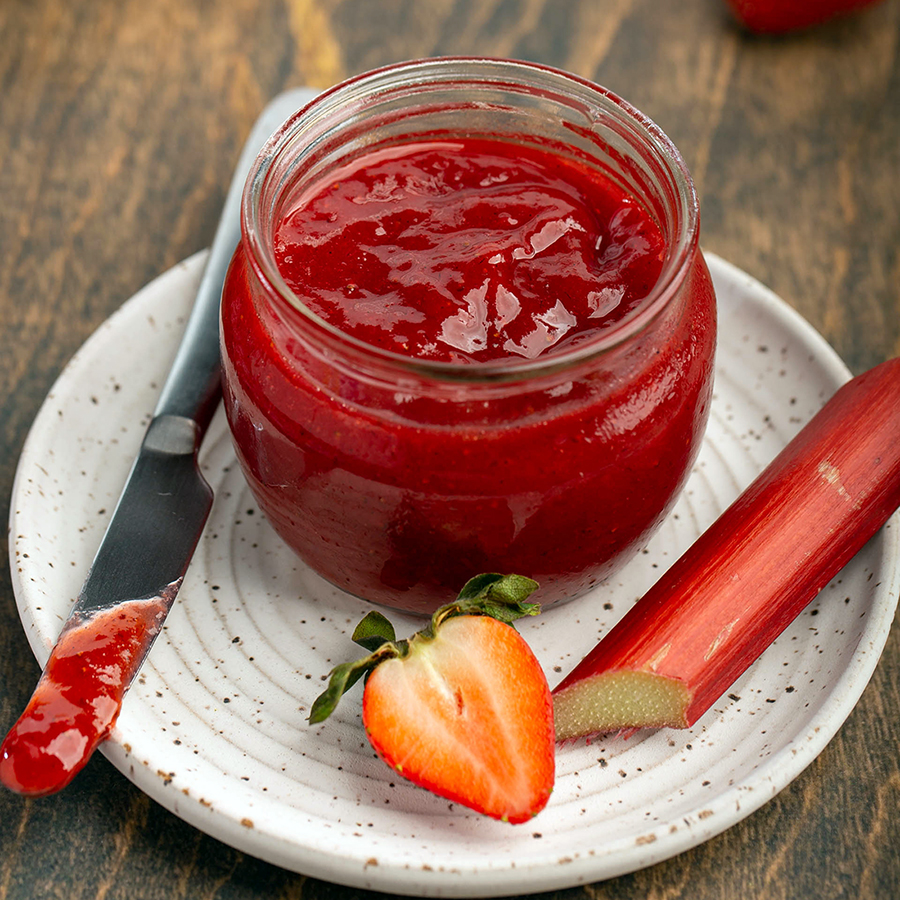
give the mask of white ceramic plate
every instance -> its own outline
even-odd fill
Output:
[[[346,696],[334,718],[314,729],[304,719],[331,665],[357,654],[348,634],[368,607],[322,582],[284,548],[257,510],[234,459],[221,413],[204,445],[203,466],[217,494],[210,521],[178,600],[102,752],[137,785],[173,813],[226,843],[281,866],[334,882],[395,893],[431,896],[487,896],[561,889],[626,873],[679,853],[721,832],[769,800],[812,761],[848,716],[877,663],[893,617],[898,592],[897,527],[887,527],[691,731],[653,731],[559,748],[557,785],[548,807],[528,825],[509,826],[478,816],[405,783],[374,757],[360,726],[360,691]],[[102,326],[65,369],[37,417],[21,459],[12,501],[10,553],[20,617],[36,657],[43,664],[91,561],[152,411],[203,267],[199,253],[148,285]],[[847,378],[847,369],[812,328],[754,280],[715,257],[709,257],[722,311],[716,393],[708,434],[685,493],[649,547],[621,575],[584,598],[520,625],[554,685]],[[401,636],[414,630],[414,620],[395,617]]]

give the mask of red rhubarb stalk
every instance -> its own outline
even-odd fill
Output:
[[[642,727],[691,727],[867,542],[900,505],[900,360],[895,358],[847,382],[760,475],[553,691],[557,739]]]

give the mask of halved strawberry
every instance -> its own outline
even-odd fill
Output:
[[[547,805],[555,777],[553,708],[547,679],[531,649],[510,623],[519,617],[539,613],[539,606],[524,601],[537,586],[530,578],[489,574],[470,579],[455,602],[436,611],[429,626],[406,640],[396,641],[393,626],[378,612],[367,614],[355,631],[352,639],[372,652],[366,658],[334,668],[327,690],[315,701],[309,719],[314,724],[326,719],[344,692],[362,676],[366,677],[362,716],[368,739],[379,756],[403,777],[432,792],[494,818],[513,823],[526,822]]]

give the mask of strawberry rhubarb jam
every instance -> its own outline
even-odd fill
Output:
[[[327,93],[288,122],[263,151],[244,193],[243,234],[222,293],[222,346],[226,409],[240,463],[262,511],[287,544],[326,579],[365,600],[428,613],[479,571],[515,572],[536,578],[544,605],[580,594],[611,573],[644,543],[672,505],[695,457],[708,413],[715,337],[715,295],[698,247],[697,199],[677,151],[651,122],[603,89],[556,71],[521,63],[478,60],[442,60],[407,64],[360,77]]]
[[[51,654],[28,706],[0,745],[0,784],[13,791],[30,796],[41,796],[61,790],[81,771],[95,749],[110,733],[118,717],[125,694],[167,612],[167,604],[155,598],[122,602],[68,627],[61,635]]]

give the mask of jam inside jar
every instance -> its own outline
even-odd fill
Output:
[[[711,399],[716,320],[713,285],[698,247],[698,204],[690,177],[677,150],[653,123],[609,91],[566,73],[533,64],[498,60],[442,59],[402,64],[357,77],[321,95],[287,122],[263,149],[248,180],[242,211],[242,235],[221,298],[224,403],[239,462],[260,507],[283,540],[322,577],[366,601],[425,614],[454,596],[469,577],[482,572],[515,572],[537,579],[544,606],[581,594],[612,573],[642,547],[674,503],[699,449]]]

